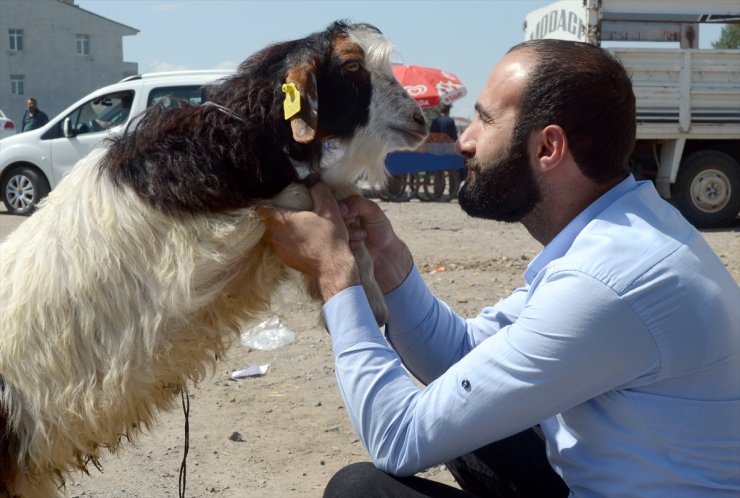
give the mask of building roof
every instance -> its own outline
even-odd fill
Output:
[[[123,24],[104,17],[97,14],[93,12],[83,9],[74,3],[74,0],[57,0],[72,7],[89,14],[97,17],[104,20],[117,25],[130,31],[130,33],[124,33],[123,37],[124,36],[129,36],[138,34],[140,30]]]

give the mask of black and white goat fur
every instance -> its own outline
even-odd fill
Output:
[[[170,109],[150,108],[104,151],[84,158],[33,214],[0,247],[0,497],[57,497],[68,473],[98,463],[103,448],[113,451],[143,428],[150,428],[159,410],[169,409],[187,382],[200,382],[227,350],[243,324],[259,317],[268,308],[270,297],[287,271],[263,240],[264,226],[254,208],[264,201],[307,210],[312,204],[301,177],[312,173],[331,186],[338,198],[359,191],[353,182],[365,172],[370,182],[384,182],[384,156],[391,150],[415,148],[427,135],[420,108],[394,79],[389,62],[391,48],[381,33],[370,25],[336,22],[323,31],[302,39],[272,45],[248,58],[232,76],[206,88],[211,104]],[[294,83],[301,95],[301,112],[287,120],[283,116],[284,83]],[[365,286],[380,322],[384,321],[382,297],[371,283]],[[331,143],[344,154],[329,160],[324,150]]]

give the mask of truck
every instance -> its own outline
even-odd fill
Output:
[[[720,227],[736,222],[740,206],[740,49],[699,49],[699,24],[704,23],[740,23],[740,3],[736,0],[675,0],[671,1],[617,0],[560,0],[527,14],[524,23],[525,40],[551,38],[579,41],[602,46],[620,60],[631,77],[636,98],[637,138],[630,165],[635,178],[652,180],[661,196],[672,202],[691,223],[700,228]]]

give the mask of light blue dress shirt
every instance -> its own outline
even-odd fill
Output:
[[[390,316],[385,338],[375,322],[361,287],[346,288],[324,304],[324,315],[332,337],[338,383],[352,421],[376,465],[389,473],[406,476],[449,460],[540,423],[545,434],[550,462],[577,497],[737,497],[740,492],[740,288],[700,234],[659,196],[650,182],[637,182],[630,176],[589,206],[537,255],[525,272],[526,285],[472,319],[462,319],[429,291],[415,267],[400,287],[386,295]],[[409,376],[407,370],[427,386],[421,389]]]

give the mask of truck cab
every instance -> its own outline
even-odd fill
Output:
[[[686,218],[696,226],[703,228],[723,226],[735,222],[740,211],[740,50],[699,49],[699,23],[740,23],[740,4],[735,0],[652,2],[628,0],[562,0],[529,13],[525,20],[525,39],[556,38],[602,45],[620,60],[631,76],[636,99],[637,123],[637,142],[630,161],[636,178],[653,180],[660,195],[674,203]]]

